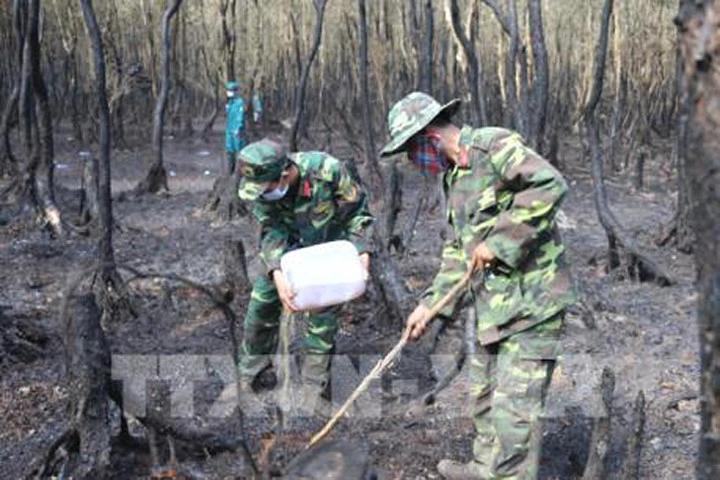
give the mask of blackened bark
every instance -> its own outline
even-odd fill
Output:
[[[603,88],[605,64],[607,49],[609,24],[613,6],[613,0],[605,0],[603,7],[601,27],[595,58],[593,83],[587,104],[584,111],[584,120],[592,162],[592,173],[595,203],[598,214],[599,220],[605,231],[608,241],[608,271],[623,266],[627,268],[628,274],[636,276],[640,280],[654,280],[663,285],[669,285],[674,282],[667,273],[653,260],[647,255],[641,252],[633,240],[624,230],[609,207],[604,186],[603,159],[597,115],[597,107],[600,101]],[[626,257],[626,265],[623,265],[622,252]]]
[[[0,142],[2,142],[0,154],[0,177],[8,174],[13,176],[17,175],[18,171],[17,160],[13,154],[11,147],[9,134],[12,126],[14,117],[19,121],[18,112],[18,103],[20,92],[20,78],[18,77],[13,85],[13,87],[8,99],[3,109],[2,117],[0,120]],[[13,23],[16,39],[16,49],[15,53],[18,64],[22,65],[23,54],[25,38],[25,26],[27,13],[25,5],[25,0],[13,0]]]
[[[97,98],[99,111],[100,149],[100,158],[97,168],[97,200],[100,225],[99,250],[99,259],[101,277],[105,285],[112,285],[117,291],[121,281],[116,269],[112,239],[113,227],[112,200],[111,195],[111,168],[110,157],[111,139],[110,124],[111,120],[106,91],[106,76],[105,59],[100,29],[93,9],[92,0],[80,0],[81,7],[92,45],[94,57],[95,81],[97,89]]]
[[[182,0],[169,0],[168,6],[164,13],[162,23],[161,86],[155,107],[152,142],[155,158],[146,177],[136,188],[136,193],[155,193],[162,188],[169,190],[166,171],[163,162],[163,137],[164,117],[167,104],[170,82],[171,29],[170,23],[180,7]]]
[[[693,205],[693,218],[696,238],[695,255],[698,283],[698,322],[700,341],[701,379],[701,426],[699,452],[696,475],[699,480],[720,479],[720,252],[717,241],[720,235],[720,138],[717,134],[720,123],[720,77],[717,66],[720,59],[716,46],[720,35],[718,24],[720,17],[720,0],[707,0],[701,7],[697,2],[686,0],[681,2],[676,22],[679,26],[684,73],[688,82],[689,116],[686,165]]]
[[[460,43],[470,68],[470,89],[474,112],[477,120],[482,125],[487,125],[488,121],[484,97],[480,91],[480,82],[481,82],[479,61],[475,49],[463,27],[460,18],[459,6],[457,0],[451,0],[450,4],[451,22],[454,33]],[[474,8],[472,21],[477,21],[477,10]]]
[[[528,5],[531,45],[534,62],[534,69],[533,106],[532,110],[533,116],[530,129],[530,143],[536,151],[544,153],[544,147],[543,143],[546,126],[548,104],[549,82],[549,67],[548,54],[545,42],[541,0],[529,0]]]
[[[294,108],[295,116],[290,135],[289,142],[290,151],[298,151],[298,134],[301,124],[305,102],[306,92],[310,69],[318,52],[322,37],[322,32],[325,9],[327,4],[327,0],[313,0],[316,13],[313,44],[310,53],[306,62],[303,66],[300,81],[296,95]]]
[[[235,80],[235,63],[236,41],[235,33],[236,15],[236,0],[221,0],[219,7],[221,19],[221,26],[223,37],[223,53],[225,57],[225,62],[226,80],[229,81]],[[228,10],[230,10],[231,18],[231,25],[228,24]]]
[[[432,0],[425,0],[425,25],[426,29],[425,34],[424,62],[424,68],[422,73],[421,86],[421,90],[431,95],[432,95],[433,83],[433,56],[434,34],[434,17]]]
[[[677,63],[677,99],[676,134],[676,162],[678,178],[678,193],[677,208],[674,231],[677,249],[685,253],[693,253],[695,238],[692,226],[692,208],[690,186],[687,170],[688,154],[688,126],[690,106],[688,102],[688,82],[685,75],[685,69],[680,47],[678,48]],[[680,33],[678,39],[678,46],[682,40]]]
[[[10,141],[10,136],[11,120],[13,115],[17,110],[19,94],[19,88],[16,84],[12,90],[3,110],[2,116],[0,119],[0,142],[2,142],[0,156],[0,177],[7,175],[15,175],[17,172],[17,161],[12,152]]]
[[[19,108],[27,162],[22,181],[23,193],[20,198],[21,202],[29,202],[45,225],[55,234],[62,234],[62,225],[59,211],[55,204],[53,179],[54,167],[53,158],[54,152],[52,122],[47,91],[40,67],[40,0],[31,0],[26,4],[27,16],[21,68]]]
[[[516,0],[508,0],[508,13],[507,20],[510,33],[509,48],[506,60],[506,85],[508,105],[506,123],[511,123],[513,128],[523,133],[525,132],[525,119],[521,107],[520,96],[522,92],[518,91],[516,82],[517,72],[517,59],[520,54],[520,37],[516,6]]]
[[[377,152],[374,137],[375,137],[370,106],[370,95],[368,81],[368,40],[366,6],[366,0],[358,0],[359,24],[359,59],[360,91],[365,142],[365,152],[367,165],[372,169],[374,180],[371,184],[377,187],[374,189],[379,192],[383,183],[382,173],[377,158]]]
[[[606,367],[602,370],[601,382],[599,390],[605,409],[605,415],[595,419],[588,458],[582,480],[601,480],[605,479],[607,470],[606,459],[610,449],[612,424],[611,420],[613,412],[612,404],[612,400],[615,389],[615,374],[610,368]]]

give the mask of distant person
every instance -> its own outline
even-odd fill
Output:
[[[245,114],[246,106],[245,101],[239,94],[239,84],[233,80],[226,83],[226,94],[227,98],[226,111],[225,147],[228,172],[231,176],[235,171],[236,163],[236,156],[247,144],[245,128]]]
[[[382,150],[383,157],[405,151],[411,163],[425,171],[441,173],[444,179],[449,235],[444,247],[439,271],[417,307],[407,320],[411,339],[418,339],[428,327],[430,307],[439,301],[469,269],[476,272],[467,291],[444,309],[440,314],[449,320],[463,308],[474,308],[478,338],[477,355],[468,359],[473,413],[476,430],[472,460],[467,465],[444,459],[438,465],[438,471],[444,478],[453,480],[492,479],[530,480],[536,478],[540,449],[540,417],[553,369],[566,308],[575,301],[575,293],[565,258],[565,248],[559,236],[555,216],[569,188],[561,174],[541,156],[529,148],[518,133],[501,128],[456,127],[450,120],[460,107],[460,99],[443,105],[427,94],[414,91],[394,105],[387,116],[391,140]]]
[[[267,139],[248,144],[238,155],[238,169],[242,177],[238,194],[243,201],[254,202],[253,215],[260,226],[260,258],[264,265],[263,273],[255,279],[245,320],[239,372],[241,391],[250,391],[257,376],[272,364],[270,360],[277,350],[280,318],[283,308],[291,312],[298,310],[293,303],[294,294],[280,269],[280,260],[283,254],[293,249],[336,240],[348,240],[356,246],[366,271],[370,263],[369,236],[374,220],[367,207],[367,195],[339,160],[324,152],[307,152],[289,153],[279,144]],[[316,399],[325,391],[329,381],[329,372],[338,324],[337,314],[340,307],[334,306],[310,312],[304,344],[301,375],[306,398]]]

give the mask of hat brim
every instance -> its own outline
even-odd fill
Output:
[[[412,137],[424,129],[439,116],[444,113],[447,113],[449,117],[455,116],[460,107],[462,102],[460,99],[454,99],[442,106],[434,113],[428,117],[427,121],[420,123],[414,128],[406,131],[391,140],[380,152],[380,156],[383,157],[394,155],[407,149],[406,144]]]
[[[238,195],[241,200],[246,201],[254,201],[258,199],[267,188],[270,182],[258,182],[250,181],[244,178],[240,182],[238,189]]]

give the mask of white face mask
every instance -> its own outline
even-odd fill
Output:
[[[268,201],[277,201],[283,198],[286,194],[289,189],[289,184],[285,184],[283,187],[279,185],[274,189],[268,192],[263,193],[261,196],[263,200]]]
[[[227,98],[234,98],[235,96],[235,92],[233,91],[228,91],[226,92]]]

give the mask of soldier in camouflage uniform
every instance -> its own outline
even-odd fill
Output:
[[[238,192],[241,199],[254,202],[253,215],[261,227],[260,256],[266,271],[254,283],[250,301],[244,323],[244,331],[239,368],[242,388],[249,389],[258,374],[270,365],[270,359],[277,349],[280,314],[283,307],[290,312],[298,311],[293,302],[293,294],[280,269],[280,257],[289,250],[345,238],[355,244],[366,270],[369,266],[368,237],[373,220],[368,210],[366,195],[339,160],[323,152],[287,153],[282,146],[270,140],[265,139],[246,146],[238,155],[240,172],[242,177]],[[336,315],[339,307],[310,312],[305,340],[302,373],[304,386],[317,395],[327,386],[330,360],[338,327]]]
[[[443,297],[469,268],[476,271],[468,291],[445,308],[440,315],[451,319],[459,308],[474,307],[477,320],[478,352],[470,358],[469,370],[476,437],[473,444],[473,460],[468,465],[442,459],[437,470],[447,479],[534,479],[537,472],[539,450],[539,418],[551,376],[565,308],[574,302],[575,293],[564,258],[564,250],[555,223],[555,215],[567,191],[567,184],[556,169],[524,144],[520,134],[501,128],[458,128],[449,121],[461,104],[455,100],[443,106],[426,94],[415,91],[393,106],[388,116],[391,141],[382,151],[383,156],[405,151],[411,162],[424,169],[444,172],[444,185],[450,234],[443,248],[440,269],[420,303],[406,321],[412,338],[421,337],[429,322],[429,307]]]

